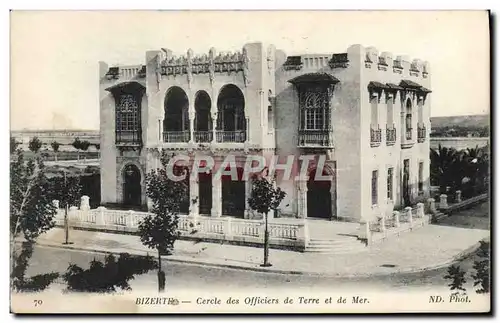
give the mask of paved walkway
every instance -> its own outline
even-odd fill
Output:
[[[446,266],[476,248],[479,240],[489,239],[490,234],[489,230],[457,227],[450,225],[430,225],[388,240],[370,247],[366,252],[339,255],[306,253],[270,249],[270,261],[273,267],[265,268],[258,266],[262,261],[263,252],[261,248],[212,243],[178,240],[175,244],[174,254],[163,258],[173,261],[258,271],[267,271],[281,273],[323,275],[334,277],[355,277],[414,272]],[[45,246],[112,253],[127,252],[131,254],[144,255],[148,253],[154,256],[156,252],[143,246],[137,236],[75,230],[70,231],[71,245],[62,245],[64,238],[64,230],[55,228],[39,237],[38,244]]]

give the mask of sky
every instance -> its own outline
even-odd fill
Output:
[[[488,114],[490,109],[489,29],[487,11],[246,11],[232,12],[208,11],[204,12],[182,11],[16,11],[11,14],[11,129],[99,129],[98,61],[103,61],[111,65],[144,64],[146,50],[171,49],[176,55],[185,54],[190,47],[195,53],[208,53],[210,46],[220,51],[240,50],[245,43],[257,41],[272,43],[289,55],[303,53],[343,53],[352,44],[376,47],[380,52],[384,51],[429,61],[431,70],[432,94],[431,116]]]

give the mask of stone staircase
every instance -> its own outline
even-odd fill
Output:
[[[365,243],[357,238],[359,227],[359,223],[353,223],[333,221],[318,220],[308,219],[309,233],[310,240],[304,252],[328,254],[345,254],[369,251]]]
[[[347,254],[351,253],[364,252],[368,251],[368,248],[365,243],[357,239],[357,237],[353,237],[349,236],[343,237],[335,236],[337,237],[329,239],[321,238],[311,238],[309,243],[304,252],[327,254]]]

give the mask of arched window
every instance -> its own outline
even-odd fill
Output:
[[[212,142],[212,128],[211,105],[211,101],[210,97],[207,92],[203,91],[199,91],[196,95],[195,102],[195,111],[196,111],[194,123],[195,135],[195,142]]]
[[[184,90],[179,87],[172,87],[166,92],[164,110],[165,108],[165,114],[163,122],[163,137],[165,142],[188,142],[190,138],[188,104],[188,98]]]
[[[405,122],[406,138],[407,140],[411,140],[412,138],[412,103],[410,99],[407,99],[406,104],[406,111]]]
[[[142,144],[141,136],[142,134],[141,127],[141,102],[144,91],[144,87],[138,83],[132,82],[118,85],[108,89],[113,95],[115,99],[115,133],[116,143],[121,144]]]
[[[246,122],[244,110],[244,96],[240,89],[234,85],[230,84],[223,87],[219,94],[217,102],[218,111],[217,124],[217,142],[244,142],[246,139]]]

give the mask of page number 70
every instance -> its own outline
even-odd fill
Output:
[[[43,302],[42,300],[34,300],[33,303],[34,301],[34,305],[35,307],[40,306],[44,303]]]

